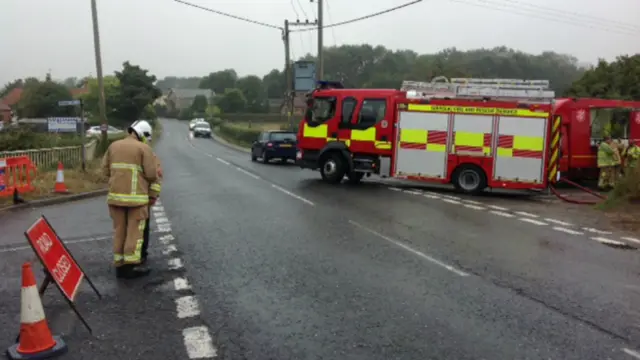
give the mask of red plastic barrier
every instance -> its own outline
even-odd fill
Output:
[[[19,156],[21,157],[0,158],[0,197],[12,196],[16,190],[20,193],[27,193],[33,191],[35,188],[33,184],[37,169],[28,156]]]

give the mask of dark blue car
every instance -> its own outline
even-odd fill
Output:
[[[253,142],[251,149],[251,160],[256,161],[259,157],[265,165],[272,159],[279,159],[283,161],[291,160],[295,160],[297,149],[297,140],[296,133],[290,131],[278,130],[271,131],[265,131],[260,134],[257,140]]]

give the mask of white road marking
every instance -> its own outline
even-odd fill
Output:
[[[461,204],[461,202],[456,200],[448,199],[450,198],[443,198],[442,201],[453,204]]]
[[[591,239],[604,244],[620,246],[626,245],[625,243],[613,240],[607,238],[599,237],[592,237]]]
[[[190,359],[198,359],[213,358],[217,356],[217,351],[212,342],[212,339],[206,326],[196,326],[198,327],[185,328],[182,332],[187,353]]]
[[[394,191],[402,191],[402,189],[395,187],[390,187],[387,189]]]
[[[180,319],[193,317],[199,315],[200,313],[199,305],[197,299],[193,296],[185,296],[179,298],[175,300],[177,309],[177,315]]]
[[[293,193],[277,185],[273,184],[271,184],[272,187],[286,194],[303,202],[309,205],[314,206],[316,205],[311,201]]]
[[[472,204],[464,204],[464,207],[476,210],[485,210],[485,208],[484,207]]]
[[[603,235],[612,234],[612,232],[608,231],[604,231],[592,228],[584,227],[582,229],[588,232],[590,232]]]
[[[249,176],[257,180],[261,179],[260,177],[239,167],[236,167],[236,171],[237,170],[240,172],[244,173],[244,174]]]
[[[477,201],[465,199],[462,200],[462,201],[470,204],[479,205],[483,205],[482,203]]]
[[[437,195],[427,194],[423,194],[423,196],[431,199],[440,199],[441,197]]]
[[[183,268],[183,263],[181,259],[179,258],[173,258],[169,260],[168,261],[169,269],[172,270],[177,270]]]
[[[549,225],[546,223],[538,220],[527,218],[519,218],[520,221],[531,223],[537,225],[542,226]]]
[[[566,233],[573,235],[583,235],[584,233],[579,231],[561,227],[556,226],[552,228],[554,230]]]
[[[384,240],[385,240],[405,250],[430,262],[446,269],[460,276],[468,276],[470,275],[436,259],[426,254],[400,242],[384,235],[372,229],[366,227],[354,221],[350,220],[349,219],[349,223]]]
[[[64,244],[72,244],[92,242],[101,241],[105,240],[112,239],[112,236],[99,236],[101,237],[97,237],[82,239],[71,240],[65,241],[63,239]],[[0,249],[0,253],[5,253],[21,251],[26,250],[32,250],[31,246],[20,246],[16,247],[12,247],[8,248]]]
[[[461,200],[461,198],[459,197],[448,195],[443,195],[443,197],[454,200]]]
[[[186,278],[182,278],[178,277],[173,280],[175,290],[177,291],[190,290],[191,288],[191,286]]]
[[[535,214],[530,213],[522,211],[517,211],[516,214],[523,216],[534,218],[538,218],[539,216]]]
[[[491,210],[490,213],[501,216],[509,218],[511,218],[515,217],[515,215],[508,213],[500,211],[495,210]]]
[[[159,232],[167,233],[172,231],[171,228],[170,224],[158,224],[158,227],[156,231]]]
[[[439,196],[440,194],[434,192],[428,191],[424,191],[425,194],[436,195],[434,196]]]
[[[621,349],[628,355],[629,355],[637,359],[640,359],[640,352],[639,352],[626,348]]]
[[[621,239],[632,242],[637,243],[639,243],[640,245],[640,239],[635,238],[631,237],[622,237]]]
[[[172,241],[175,240],[174,236],[170,234],[166,234],[168,235],[161,236],[159,239],[163,244],[167,244]]]
[[[164,210],[163,206],[158,205],[154,205],[153,207],[152,205],[152,210],[155,212],[164,212]],[[157,201],[156,204],[158,204]]]
[[[493,209],[495,210],[504,211],[508,211],[509,209],[504,207],[493,205],[488,205],[488,207]]]
[[[159,217],[166,217],[166,213],[161,211],[159,212],[155,212],[153,213],[154,217],[158,218]]]
[[[175,245],[171,244],[167,246],[165,250],[163,250],[163,254],[166,255],[168,255],[174,252],[177,252],[177,249]]]
[[[545,218],[546,221],[560,225],[565,226],[572,226],[572,224],[567,222],[562,221],[550,218]]]
[[[164,217],[159,217],[155,219],[156,224],[158,224],[169,223],[169,222],[168,218]]]
[[[216,158],[218,161],[226,165],[230,165],[231,164],[227,161],[221,158]]]
[[[409,194],[416,195],[421,195],[422,193],[418,191],[412,190],[404,190],[404,192]]]

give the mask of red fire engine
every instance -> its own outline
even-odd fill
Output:
[[[606,133],[626,144],[631,140],[640,140],[640,102],[636,101],[607,100],[599,99],[570,99],[564,98],[555,100],[554,115],[559,116],[562,122],[561,135],[561,156],[559,168],[563,175],[575,180],[590,179],[597,177],[598,172],[597,163],[597,145]]]
[[[311,93],[308,102],[309,108],[299,126],[297,163],[303,168],[319,170],[324,181],[337,184],[346,175],[350,182],[358,182],[364,177],[372,174],[388,177],[440,183],[451,183],[462,192],[475,193],[487,188],[530,189],[541,189],[557,179],[560,148],[561,118],[552,116],[555,93],[548,89],[549,81],[529,81],[505,79],[454,79],[438,78],[431,82],[404,82],[402,90],[382,89],[345,89],[338,83],[320,82],[318,88]]]

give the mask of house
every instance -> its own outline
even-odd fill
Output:
[[[0,101],[0,124],[5,124],[10,122],[12,118],[12,111],[10,107],[6,104],[4,102]]]
[[[3,103],[8,106],[12,108],[14,108],[20,100],[23,92],[23,88],[14,88],[4,97],[0,100]]]
[[[307,105],[306,92],[300,92],[295,94],[293,101],[293,110],[292,115],[303,115],[306,109],[307,109]],[[288,104],[282,103],[280,109],[280,113],[283,114],[287,113]]]
[[[83,95],[85,95],[89,93],[90,91],[88,84],[88,82],[85,82],[83,86],[80,88],[74,88],[70,89],[70,92],[73,98],[76,99]]]
[[[166,101],[172,103],[175,108],[179,110],[189,108],[192,104],[197,95],[201,95],[205,96],[209,102],[216,94],[211,90],[207,89],[170,89],[166,97]]]

